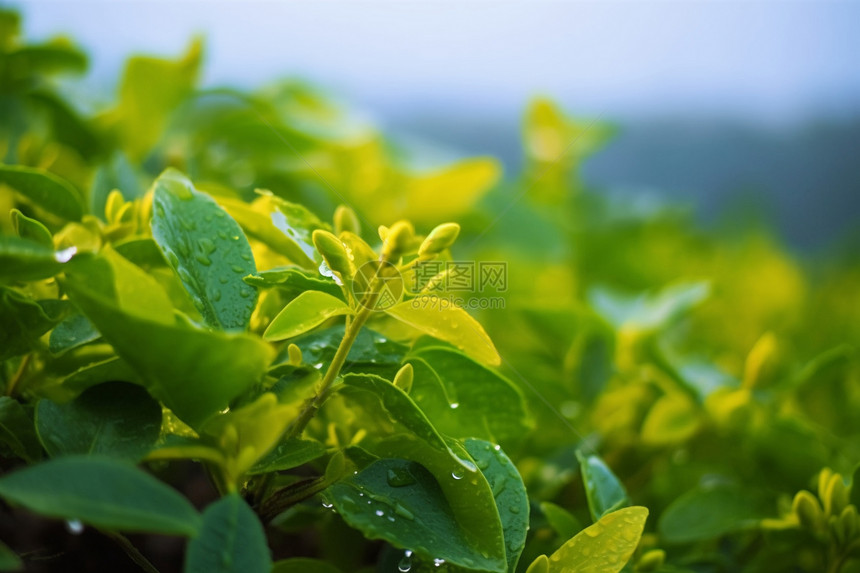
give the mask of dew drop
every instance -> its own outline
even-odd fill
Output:
[[[212,262],[208,257],[202,254],[197,254],[196,256],[195,254],[195,259],[201,264],[205,266],[211,266]]]
[[[227,239],[228,237],[227,233],[225,231],[221,230],[217,232],[218,236],[222,239]]]
[[[443,559],[436,558],[432,561],[434,562],[434,567],[441,567],[444,563],[445,565],[445,560]]]
[[[54,253],[54,260],[59,263],[65,263],[69,261],[77,252],[77,247],[73,246],[68,248],[58,251]]]
[[[231,268],[234,272],[238,273],[242,273],[246,271],[245,270],[242,266],[236,265],[232,265]]]
[[[519,514],[520,512],[520,508],[516,505],[513,505],[509,506],[509,511],[514,514]]]
[[[219,276],[219,279],[218,279],[221,284],[226,284],[230,281],[225,277],[223,276]]]
[[[398,571],[405,573],[410,571],[412,567],[411,551],[407,551],[404,556],[401,560],[398,565]]]
[[[239,291],[239,295],[243,298],[247,298],[251,296],[251,292],[246,289],[242,289]]]
[[[323,501],[322,504],[323,507],[327,509],[331,509],[333,506],[333,504]]]
[[[212,300],[216,302],[220,301],[222,294],[220,290],[221,289],[214,289],[211,294],[211,296]]]
[[[387,473],[387,482],[390,487],[403,487],[415,483],[415,479],[410,472],[404,469],[398,469],[390,468]]]
[[[375,513],[378,517],[384,517],[384,511],[380,510],[376,510]]]
[[[497,444],[493,446],[493,449],[498,452],[499,451],[501,451],[501,446]]]
[[[68,532],[74,535],[78,535],[82,534],[84,530],[84,526],[81,521],[76,519],[66,521],[66,528]]]
[[[242,259],[248,262],[250,262],[252,259],[251,255],[247,253],[243,253],[240,255]]]
[[[455,403],[451,403],[450,406],[451,409],[456,409],[459,407],[459,403],[457,402],[453,402]]]
[[[202,238],[198,240],[198,245],[204,254],[209,254],[216,250],[216,246],[214,242],[207,238]]]
[[[464,474],[461,470],[457,470],[451,473],[453,479],[458,480],[463,479],[464,475]]]

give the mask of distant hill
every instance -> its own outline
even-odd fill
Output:
[[[619,126],[618,135],[606,148],[588,161],[583,171],[586,181],[593,186],[624,190],[646,189],[668,199],[691,203],[701,219],[707,222],[731,207],[753,208],[767,215],[770,221],[795,248],[813,250],[860,230],[860,118],[849,121],[829,120],[797,127],[774,128],[758,127],[729,122],[678,120],[629,121]],[[443,114],[388,118],[385,125],[393,131],[438,143],[469,154],[491,154],[502,159],[509,174],[518,172],[521,162],[519,123],[478,116],[448,117]]]

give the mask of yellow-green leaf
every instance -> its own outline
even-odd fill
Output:
[[[482,326],[463,309],[452,305],[449,301],[434,295],[427,295],[397,304],[384,312],[422,332],[450,343],[477,360],[492,365],[500,365],[501,359],[494,345]]]
[[[610,513],[569,540],[550,557],[548,573],[615,573],[620,572],[634,552],[641,537],[648,513],[647,507],[633,506]]]
[[[341,300],[329,294],[319,291],[306,291],[291,301],[272,321],[264,334],[264,339],[276,341],[294,337],[304,333],[321,324],[330,317],[351,314],[352,310]]]

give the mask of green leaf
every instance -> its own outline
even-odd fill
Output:
[[[64,270],[64,264],[69,262],[76,254],[77,249],[73,247],[58,251],[31,240],[8,236],[0,236],[0,281],[32,281],[49,278]]]
[[[86,54],[63,40],[55,40],[47,43],[23,46],[6,54],[8,69],[22,69],[33,75],[52,74],[60,72],[82,72],[86,70],[87,64]]]
[[[248,284],[260,288],[266,288],[277,287],[283,290],[288,298],[293,298],[306,291],[320,291],[338,298],[343,298],[343,291],[332,279],[322,276],[317,273],[312,273],[297,266],[281,267],[259,272],[255,275],[244,277],[244,281]]]
[[[458,522],[473,546],[488,555],[490,559],[505,563],[504,534],[491,487],[463,447],[457,442],[443,438],[408,395],[388,381],[373,375],[346,374],[338,391],[353,408],[363,410],[362,427],[387,437],[368,448],[373,453],[383,457],[402,458],[419,462],[431,472],[437,480]],[[370,425],[371,419],[377,427]]]
[[[583,528],[575,516],[565,509],[560,506],[550,502],[540,502],[540,508],[550,525],[562,539],[568,539],[572,537]]]
[[[59,309],[54,305],[45,307],[14,290],[0,286],[0,335],[0,361],[8,358],[26,353],[39,345],[39,338],[55,324],[60,317],[54,315]]]
[[[626,491],[621,483],[608,466],[597,455],[585,456],[577,452],[590,512],[593,520],[597,521],[605,515],[628,505],[630,501]]]
[[[161,288],[148,275],[118,255],[106,252],[68,277],[63,283],[71,299],[87,316],[115,349],[120,357],[139,373],[149,391],[189,425],[197,427],[210,416],[228,407],[231,401],[260,380],[274,353],[270,346],[257,337],[200,330],[174,322],[170,304]]]
[[[53,239],[49,230],[40,222],[35,219],[29,218],[17,209],[12,209],[11,213],[11,217],[14,228],[19,237],[38,243],[49,248],[53,248]]]
[[[34,462],[42,457],[42,449],[35,430],[33,421],[19,402],[7,396],[1,396],[0,401],[0,442],[7,444],[15,455],[29,462]]]
[[[633,506],[609,513],[568,541],[549,558],[549,573],[617,573],[622,570],[639,543],[648,514],[648,509],[640,506]]]
[[[47,171],[39,169],[17,165],[0,165],[0,184],[7,185],[43,209],[66,220],[80,220],[84,213],[83,202],[79,193],[72,185],[63,179]]]
[[[198,39],[193,41],[184,55],[176,61],[137,55],[128,60],[120,83],[118,107],[110,112],[110,119],[116,126],[121,146],[132,160],[140,160],[156,145],[163,135],[169,119],[176,106],[192,93],[198,76],[202,54],[202,42]]]
[[[326,449],[324,445],[318,441],[293,438],[283,441],[262,458],[248,471],[248,475],[255,475],[291,469],[302,465],[325,455]]]
[[[337,316],[352,314],[353,310],[340,299],[320,291],[306,291],[291,301],[287,305],[272,321],[263,335],[264,339],[274,341],[288,339],[304,333],[323,323],[328,319]]]
[[[428,416],[442,433],[456,438],[477,437],[496,442],[520,439],[533,427],[522,393],[510,380],[455,350],[441,347],[423,347],[409,354],[406,360],[413,365],[415,375],[410,396]]]
[[[246,503],[236,494],[231,494],[209,505],[203,513],[203,524],[198,535],[193,538],[188,547],[184,569],[185,573],[270,573],[273,566],[262,525],[256,515]]]
[[[39,401],[36,410],[36,426],[39,437],[47,452],[53,457],[76,454],[101,454],[132,461],[141,460],[154,445],[160,434],[162,418],[162,407],[140,386],[122,382],[110,382],[89,389],[70,402],[58,404],[46,399]]]
[[[361,329],[351,347],[342,371],[347,372],[360,370],[364,371],[369,368],[390,368],[395,371],[399,368],[402,360],[408,349],[405,345],[396,342],[377,332],[365,327]],[[327,369],[346,331],[343,324],[311,332],[291,341],[302,350],[303,362],[307,364],[318,365],[321,370]]]
[[[466,449],[487,480],[492,490],[500,517],[504,533],[507,561],[507,569],[509,573],[514,573],[522,551],[524,547],[529,526],[529,503],[525,486],[514,464],[498,446],[486,441],[475,439],[468,439],[464,444]]]
[[[324,561],[308,558],[291,558],[275,562],[272,569],[271,573],[341,573],[340,569]]]
[[[125,361],[117,357],[107,359],[92,363],[82,367],[68,375],[61,383],[61,388],[70,393],[70,397],[75,396],[89,388],[105,382],[114,381],[121,381],[133,383],[140,383],[140,376]]]
[[[226,467],[230,478],[237,481],[261,458],[272,449],[282,436],[287,426],[299,413],[299,404],[279,404],[276,395],[267,392],[258,397],[254,402],[210,419],[201,429],[201,434],[214,438],[228,461]]]
[[[58,356],[64,353],[99,339],[101,336],[90,320],[82,314],[78,312],[73,314],[62,321],[52,330],[49,340],[49,350],[54,356]]]
[[[152,231],[154,240],[177,273],[208,326],[225,330],[246,330],[257,301],[257,289],[243,283],[242,277],[256,272],[252,250],[239,225],[209,196],[195,190],[190,180],[174,169],[168,169],[156,180],[153,201]]]
[[[398,547],[413,551],[415,555],[429,560],[442,558],[448,563],[467,568],[502,573],[507,570],[504,560],[483,556],[480,549],[473,545],[463,523],[459,522],[438,482],[428,470],[418,463],[399,459],[382,459],[371,464],[360,472],[332,485],[326,490],[325,495],[345,521],[371,539],[383,539]]]
[[[148,461],[153,460],[162,460],[185,459],[208,461],[220,466],[228,463],[220,450],[197,438],[168,434],[149,452],[145,459]]]
[[[64,519],[77,519],[92,526],[115,530],[180,535],[194,535],[200,527],[200,517],[188,501],[176,491],[148,474],[126,463],[106,458],[70,456],[52,460],[0,477],[0,495],[8,501],[19,504],[42,515]]]
[[[118,253],[131,262],[142,267],[162,267],[168,264],[157,244],[152,238],[146,237],[134,238],[115,243],[113,246]]]
[[[759,520],[768,516],[768,502],[756,493],[728,484],[716,484],[707,486],[698,486],[674,500],[662,514],[658,523],[658,529],[663,540],[668,543],[685,543],[718,538],[725,534],[755,527]]]
[[[477,360],[492,365],[499,365],[501,360],[495,347],[481,325],[464,310],[454,306],[447,300],[434,295],[428,295],[402,302],[385,310],[387,314],[416,329],[421,332],[450,343]]]
[[[860,508],[860,464],[857,464],[854,469],[852,476],[849,503],[856,507]]]
[[[687,397],[678,393],[673,393],[662,396],[653,404],[646,417],[641,430],[641,439],[645,444],[658,446],[677,445],[689,440],[699,430],[701,423],[701,419],[694,403]]]

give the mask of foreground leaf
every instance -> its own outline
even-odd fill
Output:
[[[320,291],[306,291],[291,301],[272,321],[263,335],[265,339],[275,341],[291,338],[307,332],[330,318],[353,313],[352,309],[340,299]]]
[[[224,330],[246,330],[257,300],[257,290],[243,282],[242,277],[256,272],[252,250],[239,225],[209,196],[196,190],[189,179],[175,169],[168,169],[156,180],[153,201],[152,231],[154,240],[178,274],[208,326]]]
[[[54,325],[59,318],[54,311],[61,310],[57,306],[61,304],[57,301],[46,301],[54,304],[47,308],[16,291],[8,288],[0,287],[0,337],[0,361],[26,353],[40,344],[38,339]]]
[[[442,347],[422,347],[408,354],[406,361],[413,365],[415,376],[410,396],[429,417],[440,432],[455,438],[477,437],[501,443],[522,438],[533,426],[533,422],[526,408],[525,399],[521,392],[511,381],[456,350]]]
[[[177,492],[155,478],[128,464],[106,458],[69,456],[35,465],[0,478],[0,496],[7,500],[24,506],[42,515],[64,519],[76,519],[93,526],[116,530],[181,535],[195,535],[200,525],[200,517],[187,500]]]
[[[548,573],[616,573],[621,571],[634,552],[641,537],[648,513],[645,507],[635,506],[622,509],[605,515],[596,523],[587,528],[568,541],[549,558]]]
[[[377,376],[349,374],[344,377],[340,392],[352,407],[363,410],[362,420],[374,420],[376,427],[365,423],[367,431],[386,436],[370,448],[371,452],[382,457],[407,459],[421,463],[436,479],[457,521],[472,545],[491,559],[500,563],[501,570],[505,565],[505,552],[504,535],[491,487],[463,447],[458,442],[444,439],[408,395],[388,381]]]
[[[89,389],[70,402],[58,404],[46,399],[39,401],[36,410],[36,426],[40,439],[46,450],[53,457],[74,454],[102,454],[133,461],[141,459],[154,445],[160,434],[162,419],[162,407],[140,386],[123,382],[110,382]]]
[[[467,354],[480,361],[492,365],[498,365],[502,362],[495,347],[481,325],[464,310],[435,295],[425,295],[414,299],[405,301],[385,310],[387,314],[424,333],[452,344]]]
[[[18,571],[23,569],[23,563],[19,557],[7,546],[4,543],[0,542],[0,571]]]
[[[321,457],[326,454],[326,448],[322,443],[312,440],[294,438],[285,440],[279,444],[263,457],[248,471],[248,475],[255,475],[287,470],[297,467]]]
[[[439,484],[432,474],[420,464],[400,459],[382,459],[373,463],[358,473],[329,487],[324,494],[347,523],[361,531],[368,538],[385,540],[398,547],[413,551],[415,555],[429,560],[442,559],[451,564],[467,568],[503,573],[506,569],[504,562],[486,557],[471,542],[463,524],[458,522]]]
[[[340,569],[324,561],[308,558],[291,558],[275,562],[273,565],[271,573],[341,573]]]
[[[262,525],[256,515],[246,503],[236,494],[231,494],[211,504],[203,513],[203,523],[198,536],[194,537],[188,547],[184,569],[185,573],[270,573],[272,566],[270,555]]]
[[[514,464],[499,447],[483,440],[471,439],[465,442],[465,447],[489,483],[493,493],[504,533],[507,561],[507,569],[509,573],[514,573],[524,546],[529,525],[529,503],[525,486]]]
[[[141,302],[125,298],[125,293],[151,297],[161,289],[146,274],[117,255],[107,258],[103,255],[92,264],[63,283],[71,298],[95,325],[124,361],[140,374],[149,391],[184,421],[193,427],[198,426],[213,414],[228,407],[231,400],[259,381],[274,354],[270,346],[257,337],[199,330],[173,322],[170,305],[163,293],[142,309],[135,306]]]

